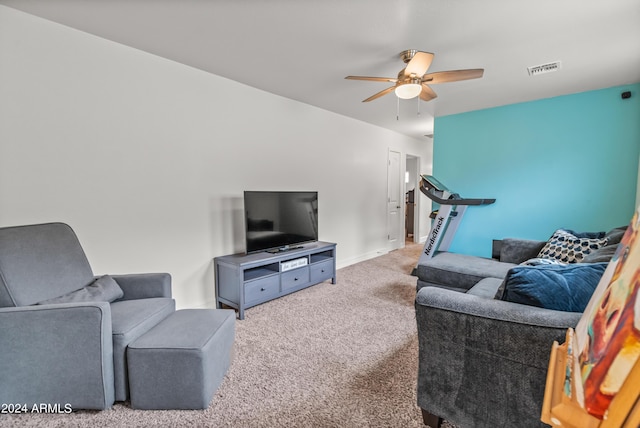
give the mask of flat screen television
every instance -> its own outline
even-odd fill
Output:
[[[244,211],[246,246],[246,253],[265,252],[276,252],[299,248],[301,244],[318,240],[318,192],[312,191],[244,191]]]

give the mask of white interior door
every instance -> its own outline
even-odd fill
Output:
[[[403,207],[401,172],[401,157],[400,152],[389,150],[388,161],[388,200],[387,204],[388,224],[388,241],[390,250],[400,248],[402,242],[400,238],[403,234]]]

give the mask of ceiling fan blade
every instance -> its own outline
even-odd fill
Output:
[[[394,90],[396,87],[396,85],[393,86],[388,88],[387,88],[381,91],[362,101],[363,102],[368,102],[374,100],[383,96]]]
[[[424,101],[429,101],[437,97],[437,95],[427,84],[423,83],[422,86],[422,90],[420,94],[420,99]]]
[[[432,84],[444,83],[479,78],[483,76],[484,69],[467,69],[465,70],[457,70],[438,72],[426,74],[423,76],[422,81]]]
[[[345,79],[356,80],[370,81],[385,82],[389,82],[393,83],[397,82],[397,78],[382,77],[378,77],[356,76],[346,76]]]
[[[424,75],[431,64],[434,54],[431,53],[418,51],[414,55],[412,59],[408,62],[406,67],[404,70],[404,75],[409,76],[413,74],[416,76],[420,76]]]

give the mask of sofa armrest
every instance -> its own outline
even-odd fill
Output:
[[[69,411],[73,409],[107,409],[114,403],[114,385],[111,314],[109,302],[92,302],[88,303],[71,303],[0,308],[0,376],[2,380],[0,391],[0,403],[18,403],[31,409],[35,406],[47,404],[60,406],[60,411]]]
[[[167,273],[144,273],[142,274],[111,275],[116,281],[124,292],[124,296],[119,300],[129,300],[159,297],[171,297],[171,276]]]
[[[511,426],[544,427],[539,420],[551,347],[555,339],[563,343],[567,327],[575,327],[582,314],[555,311],[469,295],[435,287],[424,287],[418,292],[415,303],[419,346],[418,406],[430,413],[446,419],[457,425],[482,427]]]
[[[500,257],[499,258],[500,262],[505,262],[518,264],[537,256],[546,243],[546,241],[531,240],[514,238],[506,238],[501,241]]]

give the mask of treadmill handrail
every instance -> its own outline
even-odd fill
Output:
[[[454,199],[444,199],[437,196],[432,190],[425,187],[423,182],[420,182],[420,188],[421,192],[438,204],[447,205],[486,205],[494,203],[497,199],[468,199],[464,198]]]

